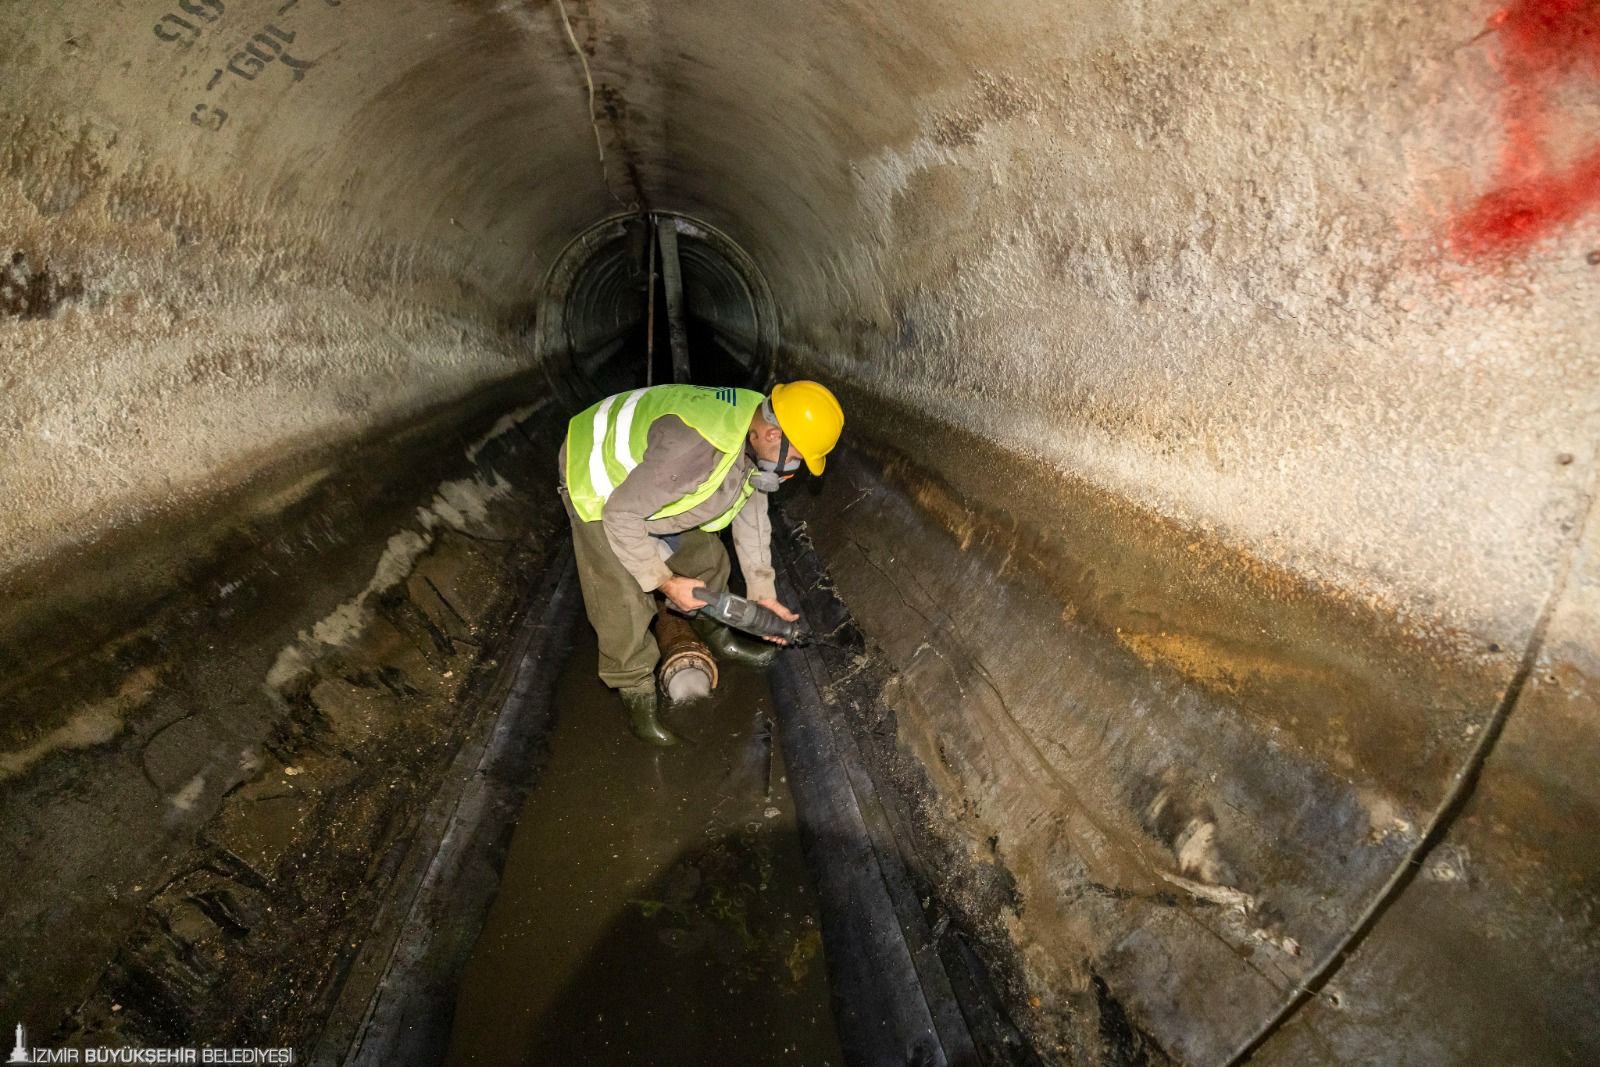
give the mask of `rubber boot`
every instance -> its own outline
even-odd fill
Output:
[[[679,744],[679,739],[658,720],[658,693],[654,678],[648,684],[634,688],[617,690],[626,711],[631,731],[637,739],[662,748]]]
[[[691,625],[712,652],[719,660],[737,663],[761,669],[769,667],[781,647],[776,644],[741,634],[722,624],[703,616],[691,618]]]

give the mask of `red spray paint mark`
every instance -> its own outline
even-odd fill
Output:
[[[1507,84],[1504,106],[1505,142],[1498,168],[1497,185],[1458,216],[1451,226],[1450,243],[1459,255],[1470,258],[1513,254],[1549,235],[1600,204],[1600,146],[1593,147],[1564,165],[1554,159],[1548,135],[1552,117],[1551,95],[1558,82],[1569,77],[1600,79],[1600,3],[1595,0],[1520,0],[1490,17],[1488,32],[1497,32],[1503,46],[1502,68]]]

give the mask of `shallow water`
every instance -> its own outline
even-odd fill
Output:
[[[669,712],[668,718],[689,743],[667,751],[652,750],[628,735],[618,700],[596,679],[594,638],[585,630],[558,686],[551,758],[520,819],[507,860],[501,888],[464,974],[447,1064],[467,1064],[807,1064],[842,1064],[829,1001],[814,890],[803,862],[781,758],[772,748],[770,691],[760,673],[726,665],[712,700]]]

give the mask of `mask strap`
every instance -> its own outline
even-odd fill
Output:
[[[790,444],[786,435],[782,435],[781,443],[776,465],[776,471],[782,480],[786,481],[792,478],[793,474],[785,473],[789,456]]]
[[[781,444],[776,466],[776,472],[786,481],[794,475],[784,473],[789,454],[790,444],[786,434],[781,437]],[[771,398],[767,397],[762,402],[760,409],[762,415],[769,424],[779,428],[781,433],[782,429],[773,410]]]

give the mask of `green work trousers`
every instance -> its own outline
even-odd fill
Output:
[[[564,490],[561,494],[571,523],[576,563],[587,616],[598,638],[600,680],[613,689],[635,688],[650,682],[659,659],[658,648],[650,627],[658,609],[655,594],[642,591],[637,581],[615,556],[607,542],[601,521],[585,522],[576,516]],[[675,574],[700,580],[713,590],[726,590],[730,574],[730,559],[718,535],[695,529],[679,535],[679,548],[665,563]]]

